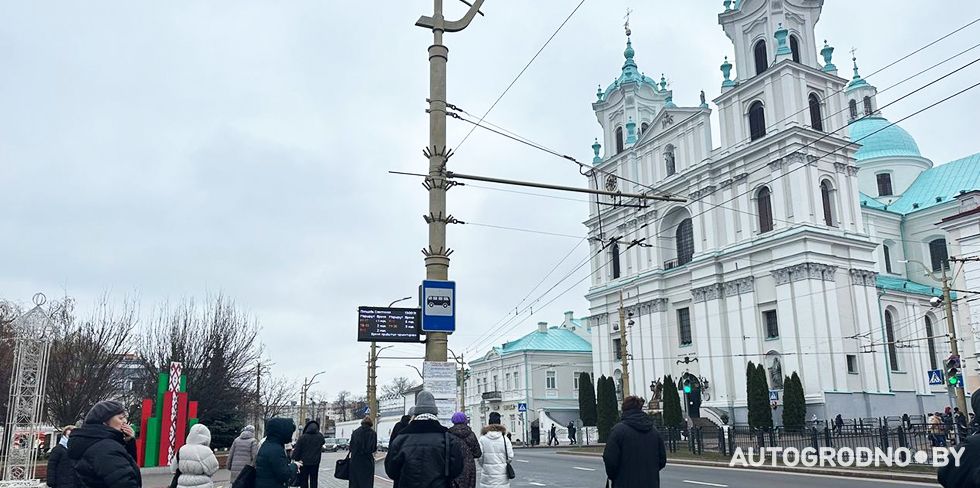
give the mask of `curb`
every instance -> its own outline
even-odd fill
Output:
[[[759,467],[730,466],[723,462],[703,461],[683,459],[672,459],[668,457],[668,464],[709,467],[718,467],[732,469],[741,469],[795,473],[852,478],[892,480],[925,483],[937,483],[936,475],[915,474],[892,471],[878,471],[874,470],[860,471],[854,471],[824,468],[794,468],[768,465]],[[599,453],[565,452],[560,451],[556,454],[572,456],[601,457]]]

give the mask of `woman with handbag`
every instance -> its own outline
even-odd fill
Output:
[[[512,444],[506,437],[506,428],[500,424],[500,414],[492,412],[489,420],[490,424],[484,427],[481,432],[480,447],[482,455],[478,460],[481,467],[481,474],[479,482],[479,488],[510,488],[510,480],[514,478],[515,474],[510,462],[514,455]]]
[[[377,450],[377,433],[372,429],[373,421],[369,416],[361,420],[361,426],[352,433],[349,445],[349,488],[374,488],[375,462],[374,454]]]

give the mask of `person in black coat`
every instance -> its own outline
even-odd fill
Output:
[[[373,421],[369,416],[361,420],[361,426],[352,433],[349,445],[350,464],[349,483],[349,488],[370,488],[374,487],[375,467],[375,461],[374,454],[377,450],[377,433],[372,429]]]
[[[391,431],[389,441],[389,446],[394,440],[405,427],[407,427],[410,422],[412,417],[409,415],[403,415],[399,421],[393,427]]]
[[[318,488],[318,475],[320,462],[322,455],[322,448],[325,443],[324,436],[320,433],[318,422],[310,420],[305,426],[302,434],[293,446],[292,457],[294,460],[301,461],[302,466],[299,471],[300,488]]]
[[[73,463],[79,486],[86,488],[140,488],[142,484],[140,470],[135,460],[127,451],[125,443],[133,437],[133,430],[128,424],[127,411],[121,403],[114,401],[104,401],[95,404],[85,417],[83,425],[72,432],[67,451],[69,460]]]
[[[291,463],[285,451],[285,444],[291,442],[293,433],[296,429],[293,420],[288,418],[271,418],[266,424],[266,437],[257,454],[255,467],[256,473],[255,488],[285,488],[290,479],[295,475],[303,464],[301,460]]]
[[[660,484],[659,473],[666,465],[666,448],[663,440],[655,429],[652,420],[642,410],[643,400],[635,396],[630,396],[623,400],[621,421],[615,425],[609,434],[603,454],[603,459],[607,476],[612,483],[612,488],[658,488]]]
[[[67,426],[62,429],[62,436],[57,445],[51,450],[47,465],[47,474],[46,485],[52,488],[75,488],[77,484],[76,480],[76,476],[73,464],[68,458],[68,451],[67,447],[70,434],[75,426]]]
[[[431,392],[423,390],[417,395],[416,404],[411,413],[414,417],[410,424],[402,430],[390,446],[385,461],[385,470],[389,478],[396,482],[397,486],[412,488],[446,488],[450,482],[462,473],[464,460],[462,450],[457,440],[438,420],[438,410]]]

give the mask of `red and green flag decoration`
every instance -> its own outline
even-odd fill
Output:
[[[142,467],[169,466],[177,451],[184,443],[188,428],[198,422],[198,402],[188,400],[186,377],[181,374],[181,363],[172,362],[168,371],[159,373],[157,387],[156,402],[148,398],[142,400],[140,435],[138,442],[138,464]]]

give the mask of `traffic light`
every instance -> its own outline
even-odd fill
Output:
[[[945,372],[948,385],[952,387],[958,387],[960,382],[959,371],[961,366],[960,361],[960,357],[957,355],[951,355],[945,362]]]
[[[683,390],[685,394],[688,394],[692,392],[692,387],[690,383],[690,380],[685,379],[684,382],[683,386]]]

